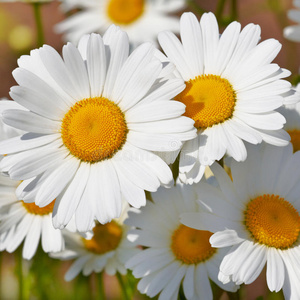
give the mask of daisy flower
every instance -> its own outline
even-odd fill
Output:
[[[102,224],[120,216],[122,195],[133,207],[139,207],[146,204],[144,190],[155,191],[161,185],[169,185],[173,180],[170,168],[154,151],[168,152],[180,149],[183,141],[196,137],[192,120],[183,116],[185,105],[176,101],[169,100],[185,88],[181,79],[167,79],[173,69],[156,58],[154,46],[149,43],[142,44],[128,57],[129,45],[127,34],[113,24],[102,39],[100,35],[94,34],[84,37],[77,48],[70,43],[63,47],[63,59],[52,47],[45,45],[41,49],[33,50],[29,56],[23,56],[18,60],[19,68],[13,71],[13,75],[19,86],[12,87],[9,95],[25,109],[5,109],[2,113],[2,118],[6,124],[25,130],[27,134],[0,143],[0,154],[6,154],[0,164],[0,168],[15,180],[23,180],[19,196],[26,202],[35,201],[36,205],[43,207],[48,205],[55,199],[53,218],[55,228],[63,228],[74,214],[78,231],[82,232],[92,229],[95,217]]]
[[[291,142],[293,146],[294,152],[300,150],[300,103],[295,103],[297,104],[286,105],[282,107],[278,110],[286,119],[287,120],[285,126],[284,124],[284,129],[288,132],[291,138]],[[295,96],[297,96],[299,100],[300,98],[300,85],[298,84],[296,88],[296,92]]]
[[[157,34],[163,29],[179,32],[178,18],[168,14],[176,12],[185,6],[185,0],[89,0],[83,1],[65,0],[62,5],[65,11],[80,7],[81,11],[74,14],[55,26],[57,33],[63,33],[66,41],[70,41],[76,43],[83,34],[94,32],[103,33],[111,24],[115,24],[119,26],[128,33],[131,43],[137,45],[143,42],[150,41],[156,44]]]
[[[250,145],[248,149],[248,156],[245,162],[231,161],[231,168],[232,180],[218,163],[213,164],[211,168],[218,182],[219,187],[214,187],[210,185],[200,183],[199,188],[201,192],[199,199],[208,212],[186,213],[181,216],[182,223],[192,228],[199,229],[205,228],[214,233],[210,238],[211,246],[219,248],[230,247],[220,266],[219,279],[225,284],[229,279],[238,284],[250,284],[257,278],[266,264],[266,271],[267,283],[270,290],[277,292],[282,289],[286,299],[300,299],[300,290],[299,286],[300,274],[300,266],[299,262],[300,252],[300,203],[299,199],[300,177],[300,152],[293,153],[292,144],[285,147],[275,147],[264,143],[259,146]]]
[[[210,165],[216,160],[220,160],[226,153],[238,161],[245,160],[247,155],[244,140],[255,145],[263,141],[279,146],[285,146],[289,140],[289,136],[282,128],[286,118],[274,110],[295,98],[283,98],[283,95],[290,93],[290,83],[280,79],[290,75],[289,71],[280,68],[277,64],[270,64],[281,48],[280,43],[272,38],[257,45],[260,38],[260,29],[259,25],[249,24],[240,32],[241,27],[240,23],[236,22],[231,23],[220,37],[217,21],[213,13],[203,14],[199,23],[195,16],[191,13],[184,13],[181,18],[180,25],[181,43],[173,33],[167,31],[159,34],[158,39],[161,46],[168,57],[177,67],[179,76],[186,82],[186,88],[174,99],[186,105],[185,116],[193,119],[198,133],[196,138],[185,143],[180,156],[180,179],[186,183],[199,182],[206,167]]]
[[[213,299],[212,291],[209,280],[213,281],[223,289],[227,291],[237,291],[237,286],[231,283],[223,284],[217,279],[220,263],[226,250],[222,249],[215,249],[210,246],[209,239],[212,233],[204,230],[195,230],[179,223],[179,215],[184,212],[198,211],[198,207],[196,203],[196,194],[193,188],[189,186],[183,185],[184,186],[168,189],[160,188],[157,192],[152,194],[153,202],[148,201],[147,205],[139,210],[135,209],[129,212],[129,217],[125,223],[138,228],[129,231],[128,236],[129,240],[134,241],[136,244],[147,247],[128,261],[125,266],[133,270],[133,275],[137,278],[142,278],[138,284],[138,290],[152,298],[160,292],[159,299],[177,299],[179,289],[182,282],[185,297],[188,299]]]
[[[43,250],[46,252],[50,252],[61,251],[64,247],[64,241],[60,230],[54,228],[52,224],[52,212],[54,204],[53,200],[47,207],[40,208],[33,203],[28,203],[18,200],[16,196],[16,191],[20,183],[0,174],[0,251],[5,250],[9,252],[14,252],[19,245],[24,241],[23,252],[22,256],[26,259],[31,259],[34,255],[38,246],[40,238]],[[21,132],[0,122],[0,137],[8,138],[16,136]],[[12,103],[17,107],[17,103]]]
[[[103,270],[110,275],[114,275],[118,272],[123,275],[127,274],[127,270],[124,265],[127,260],[134,255],[139,252],[139,249],[132,243],[127,240],[127,233],[130,227],[124,224],[124,219],[127,217],[128,205],[124,207],[121,217],[103,225],[97,222],[93,228],[93,234],[92,238],[85,238],[78,234],[64,229],[64,234],[66,243],[65,250],[55,253],[50,253],[50,257],[66,260],[76,259],[65,275],[65,280],[69,281],[73,279],[82,271],[83,275],[87,276],[94,272],[102,272]]]
[[[285,27],[283,33],[284,37],[288,39],[289,40],[296,42],[300,42],[300,0],[294,0],[293,3],[296,8],[288,11],[288,18],[292,21],[296,22],[298,24]]]

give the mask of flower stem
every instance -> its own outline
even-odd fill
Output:
[[[121,274],[117,272],[116,275],[117,278],[121,288],[123,297],[124,300],[130,300],[131,298],[129,294],[129,292],[124,282]]]
[[[41,14],[41,6],[42,4],[38,2],[33,2],[32,5],[33,5],[35,21],[36,25],[37,35],[37,47],[41,47],[44,43],[44,35],[42,19]]]
[[[217,4],[215,15],[220,25],[222,22],[222,15],[223,13],[226,0],[219,0]]]
[[[238,13],[237,0],[232,0],[231,5],[231,21],[238,20]]]
[[[187,7],[188,5],[190,9],[193,10],[196,14],[201,15],[206,12],[206,10],[200,7],[199,4],[198,4],[193,0],[188,0],[186,1]]]
[[[104,272],[101,272],[96,274],[97,278],[98,297],[99,300],[102,300],[106,299],[105,295],[105,291],[103,278],[104,276]]]
[[[23,300],[24,298],[24,290],[23,265],[22,248],[20,248],[15,252],[16,262],[16,270],[18,281],[18,293],[18,298],[19,300]]]

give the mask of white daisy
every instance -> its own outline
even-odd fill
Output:
[[[295,103],[297,104],[286,105],[282,107],[278,110],[286,119],[286,124],[284,125],[284,129],[288,132],[291,138],[291,142],[293,146],[294,152],[300,150],[300,103]],[[295,96],[297,96],[299,100],[300,98],[300,84],[297,85]]]
[[[159,299],[177,299],[179,289],[182,282],[185,297],[188,299],[204,299],[208,300],[213,298],[212,291],[209,280],[213,281],[223,289],[230,291],[236,291],[238,287],[231,283],[224,285],[217,279],[220,263],[226,251],[212,248],[208,242],[212,232],[195,230],[179,223],[179,215],[184,212],[199,211],[196,202],[196,195],[192,187],[184,185],[180,188],[176,187],[169,189],[160,188],[157,192],[152,194],[153,202],[148,201],[146,206],[139,210],[134,210],[129,212],[129,217],[125,223],[138,228],[129,232],[128,238],[139,245],[148,247],[128,261],[125,266],[133,270],[133,275],[137,278],[143,278],[139,281],[138,288],[140,292],[152,297],[160,293]]]
[[[40,208],[33,203],[26,203],[23,201],[18,200],[15,194],[20,182],[12,180],[8,177],[0,175],[0,251],[5,250],[12,253],[24,240],[23,253],[23,257],[26,259],[31,259],[34,255],[38,246],[40,238],[41,236],[42,247],[45,252],[50,252],[61,251],[64,247],[64,242],[60,230],[54,228],[52,224],[52,212],[54,204],[54,200],[44,208]],[[6,138],[10,138],[19,135],[20,131],[10,127],[0,122],[0,135],[1,139]],[[12,103],[13,106],[18,107],[17,103]]]
[[[257,45],[260,38],[260,29],[258,25],[249,24],[240,33],[241,25],[237,22],[231,23],[220,36],[216,17],[211,13],[203,14],[200,23],[192,13],[184,13],[181,18],[180,31],[182,44],[172,32],[161,32],[158,37],[161,46],[169,58],[176,66],[180,77],[186,81],[186,89],[174,99],[187,105],[185,115],[193,119],[198,132],[197,138],[187,142],[183,147],[180,158],[180,179],[186,183],[198,182],[202,177],[205,167],[222,158],[226,153],[238,161],[245,160],[247,153],[243,140],[256,145],[262,141],[282,147],[288,143],[289,136],[282,128],[286,118],[274,110],[284,103],[294,101],[294,97],[282,98],[283,94],[290,93],[290,83],[280,79],[290,75],[289,71],[282,69],[276,64],[270,64],[281,48],[280,43],[272,38]]]
[[[155,48],[147,42],[138,48],[128,57],[129,45],[127,34],[115,26],[111,26],[102,39],[100,35],[94,34],[82,38],[78,49],[70,43],[63,48],[63,61],[55,50],[47,45],[31,52],[30,56],[23,56],[18,60],[19,67],[13,73],[14,77],[19,85],[11,88],[10,96],[28,110],[7,109],[2,112],[3,119],[8,125],[28,131],[25,135],[0,143],[0,153],[6,154],[0,164],[2,171],[7,172],[13,180],[24,180],[18,196],[26,202],[34,201],[39,207],[44,207],[56,198],[54,209],[53,220],[55,228],[63,228],[74,214],[78,231],[87,231],[93,227],[94,216],[100,223],[107,223],[121,214],[121,194],[134,208],[146,204],[144,190],[155,191],[161,184],[168,185],[173,181],[171,172],[167,164],[152,151],[174,151],[180,149],[183,141],[195,137],[192,119],[181,116],[185,109],[184,104],[169,100],[185,88],[181,79],[167,79],[172,68],[166,67],[154,56]]]
[[[283,33],[284,37],[292,41],[296,42],[300,42],[300,0],[294,0],[293,3],[296,8],[288,11],[288,18],[292,21],[296,22],[298,24],[285,27]]]
[[[102,272],[103,270],[110,275],[114,275],[118,272],[124,275],[128,272],[124,265],[128,259],[140,251],[135,245],[127,240],[127,233],[130,227],[124,224],[124,220],[127,216],[128,206],[124,208],[120,218],[112,220],[112,221],[104,225],[97,223],[93,229],[93,237],[90,239],[85,239],[79,234],[64,230],[64,234],[66,243],[65,250],[57,253],[51,253],[50,257],[66,260],[76,259],[65,275],[65,280],[69,281],[73,279],[82,271],[83,275],[87,276],[94,272]]]
[[[103,33],[111,24],[115,24],[119,26],[128,33],[131,43],[137,45],[143,42],[150,41],[156,44],[157,38],[157,34],[163,29],[179,32],[178,17],[168,15],[182,9],[185,5],[185,0],[88,0],[84,1],[72,0],[65,0],[62,7],[67,11],[77,7],[83,10],[74,14],[55,26],[57,33],[64,33],[64,37],[66,41],[70,41],[76,43],[83,34],[94,32]]]
[[[300,299],[300,289],[299,285],[300,275],[300,203],[299,199],[300,187],[300,152],[293,153],[292,145],[290,144],[286,147],[275,147],[263,143],[259,146],[248,146],[248,156],[245,162],[237,162],[233,160],[231,166],[232,180],[223,169],[216,162],[211,168],[218,182],[219,188],[200,183],[200,201],[209,212],[189,213],[181,215],[182,223],[196,229],[206,228],[215,234],[210,238],[211,246],[220,248],[230,246],[230,250],[225,256],[220,266],[219,279],[226,283],[229,279],[238,284],[244,283],[249,284],[253,282],[267,265],[266,277],[269,290],[278,292],[282,288],[286,299]]]

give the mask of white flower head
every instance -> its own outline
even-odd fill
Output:
[[[26,259],[30,259],[34,256],[40,240],[43,251],[48,252],[54,252],[63,250],[64,246],[64,240],[60,230],[53,227],[52,220],[52,213],[54,205],[54,201],[42,208],[40,208],[33,203],[28,203],[17,199],[16,192],[20,184],[20,181],[15,181],[7,177],[0,174],[0,251],[5,250],[9,252],[14,252],[21,244],[24,241],[22,257]],[[14,137],[20,135],[22,132],[4,124],[0,120],[0,140]],[[18,107],[19,105],[10,101],[13,106]]]
[[[200,183],[200,201],[208,212],[182,214],[181,219],[182,223],[196,229],[206,228],[214,233],[210,239],[212,246],[217,248],[230,247],[220,266],[219,279],[225,283],[231,280],[237,284],[250,284],[258,277],[266,265],[266,271],[267,283],[270,290],[277,292],[282,289],[286,299],[300,299],[299,281],[300,277],[300,203],[299,199],[300,189],[300,152],[293,153],[291,144],[285,147],[276,147],[263,143],[258,146],[249,145],[247,159],[243,162],[231,161],[231,167],[232,181],[223,168],[216,163],[211,167],[220,187]]]
[[[158,33],[162,30],[166,30],[179,31],[178,20],[176,16],[169,15],[185,7],[185,0],[87,0],[83,1],[65,0],[62,5],[64,10],[68,11],[74,8],[80,8],[81,10],[55,26],[57,33],[64,33],[65,40],[77,43],[80,37],[84,34],[93,32],[102,33],[112,24],[116,24],[128,33],[131,42],[135,45],[150,41],[156,43]]]
[[[288,18],[292,21],[293,21],[298,24],[285,27],[283,31],[283,34],[286,39],[296,42],[300,42],[300,1],[298,0],[294,0],[293,3],[296,9],[289,10],[288,13]]]
[[[124,219],[127,217],[128,205],[125,205],[120,218],[112,220],[112,221],[104,225],[98,223],[94,224],[92,237],[86,238],[77,233],[71,232],[65,229],[63,230],[66,242],[65,250],[55,253],[50,254],[51,257],[65,260],[75,259],[75,262],[71,266],[65,275],[65,280],[69,281],[73,279],[82,271],[83,275],[87,276],[94,272],[98,273],[104,271],[110,275],[114,275],[118,272],[123,275],[124,275],[128,272],[124,265],[128,259],[140,251],[135,245],[127,240],[127,233],[130,227],[124,224]]]
[[[284,105],[285,106],[279,108],[278,110],[286,119],[286,123],[283,128],[287,131],[291,138],[291,142],[293,146],[294,152],[299,151],[300,149],[300,103],[294,103],[296,104]],[[300,85],[299,83],[295,89],[295,92],[294,97],[297,97],[299,101],[300,99]]]
[[[241,32],[241,24],[233,21],[220,36],[216,17],[211,13],[203,14],[199,23],[195,16],[191,13],[183,13],[180,22],[181,43],[173,33],[167,31],[159,34],[158,38],[161,46],[168,57],[177,67],[179,76],[186,82],[186,89],[174,99],[185,104],[186,108],[185,116],[192,118],[198,131],[197,137],[185,143],[181,152],[179,167],[181,180],[186,183],[199,182],[204,172],[205,167],[222,158],[226,153],[238,161],[243,161],[247,156],[244,140],[255,145],[263,141],[279,146],[285,146],[289,140],[289,136],[282,128],[285,122],[285,118],[275,110],[285,102],[296,101],[293,97],[286,98],[282,96],[291,94],[290,88],[292,84],[281,79],[290,75],[290,71],[279,68],[278,64],[271,63],[279,51],[281,46],[277,40],[271,39],[258,43],[260,39],[260,26],[249,23]]]
[[[154,46],[148,43],[142,45],[129,55],[129,44],[127,34],[113,24],[102,39],[100,35],[94,34],[86,36],[80,42],[78,48],[69,43],[63,48],[63,59],[52,47],[45,45],[39,49],[31,51],[30,56],[22,56],[18,61],[19,67],[12,73],[19,85],[11,88],[10,96],[22,106],[22,110],[12,107],[1,112],[4,122],[11,126],[25,130],[25,135],[0,143],[0,153],[6,154],[0,164],[0,168],[15,180],[23,180],[19,197],[27,202],[35,201],[36,205],[44,207],[56,198],[53,214],[53,220],[55,228],[63,228],[75,214],[76,229],[81,232],[92,229],[95,217],[102,224],[120,216],[122,195],[133,207],[140,207],[146,203],[144,190],[155,191],[161,185],[170,185],[173,180],[170,168],[154,151],[166,152],[179,150],[183,141],[194,138],[195,130],[191,119],[181,116],[185,109],[184,104],[171,100],[176,94],[184,89],[183,81],[175,78],[171,80],[169,72],[174,70],[156,58]],[[1,101],[5,108],[10,106],[10,101]]]
[[[129,217],[125,223],[138,228],[127,233],[129,240],[133,241],[138,245],[147,247],[138,254],[134,256],[127,262],[126,267],[133,270],[133,275],[137,278],[141,278],[138,284],[138,290],[142,293],[147,294],[150,298],[160,293],[159,299],[177,299],[179,289],[182,282],[185,297],[188,299],[204,299],[208,300],[213,298],[209,278],[223,289],[229,291],[236,291],[238,287],[231,283],[223,284],[217,279],[220,263],[227,250],[221,249],[215,249],[210,246],[209,239],[212,233],[205,230],[196,230],[180,224],[179,217],[181,213],[188,212],[198,211],[198,207],[196,203],[196,194],[192,186],[183,185],[180,189],[178,186],[169,189],[161,188],[155,193],[152,193],[153,202],[148,201],[147,205],[139,210],[135,209],[129,212]]]

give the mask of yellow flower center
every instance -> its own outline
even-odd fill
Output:
[[[108,16],[111,20],[113,23],[126,25],[131,23],[137,20],[143,13],[144,12],[145,0],[110,0],[107,7],[107,12]]]
[[[286,249],[292,246],[298,239],[300,228],[300,216],[296,209],[287,201],[277,195],[265,194],[257,197],[249,202],[245,211],[245,225],[252,235],[255,241],[266,246],[282,249]]]
[[[294,152],[299,151],[300,149],[300,131],[296,129],[294,130],[287,130],[287,131],[289,134],[291,138],[291,144],[292,142]]]
[[[195,122],[194,126],[198,129],[204,129],[223,122],[232,117],[234,110],[236,99],[236,94],[228,80],[216,75],[202,75],[187,81],[185,90],[175,97],[175,100],[182,102],[186,105],[186,111],[184,115],[194,120]]]
[[[204,231],[193,229],[182,224],[173,232],[172,238],[171,249],[176,258],[186,264],[196,264],[204,261],[208,259],[216,252],[216,248],[212,248],[209,242],[209,238],[211,237],[212,233],[208,231]]]
[[[117,105],[108,99],[101,97],[84,99],[78,102],[67,112],[62,121],[61,132],[63,142],[73,155],[83,161],[93,163],[112,157],[122,146],[125,143],[128,130],[126,125],[125,116]]]
[[[85,247],[87,250],[96,254],[103,254],[116,249],[118,246],[121,240],[123,232],[121,226],[114,221],[111,221],[111,222],[103,225],[99,223],[93,228],[93,232],[94,234],[91,240],[82,239],[84,240]]]
[[[42,215],[40,216],[46,215],[50,213],[52,213],[54,207],[55,201],[54,199],[51,203],[44,207],[40,207],[38,206],[34,203],[26,203],[23,201],[22,200],[22,205],[24,206],[28,213],[38,215]]]

